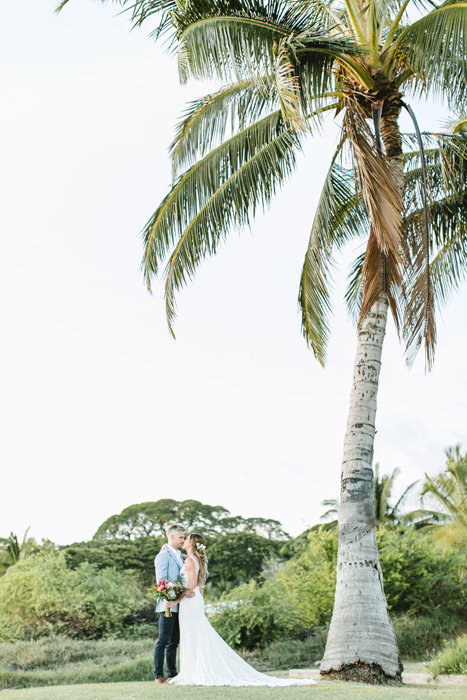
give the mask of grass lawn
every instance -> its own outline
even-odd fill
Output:
[[[188,700],[226,700],[230,699],[253,700],[269,700],[273,698],[280,700],[298,700],[315,697],[331,700],[343,700],[352,697],[361,697],[370,700],[380,700],[432,698],[441,698],[452,700],[460,700],[465,698],[465,687],[446,687],[406,686],[402,688],[378,687],[360,684],[323,681],[312,687],[270,688],[223,688],[155,686],[153,682],[135,682],[56,686],[21,689],[8,689],[1,691],[1,700],[153,700],[160,697],[164,700],[184,698]]]

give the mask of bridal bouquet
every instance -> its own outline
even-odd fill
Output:
[[[180,575],[175,581],[165,580],[161,580],[154,588],[154,598],[156,602],[167,601],[175,601],[181,598],[186,589],[181,577]],[[172,617],[172,609],[168,607],[165,612],[165,617]]]

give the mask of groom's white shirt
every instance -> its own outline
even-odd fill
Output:
[[[168,544],[167,546],[169,550],[171,550],[175,555],[182,566],[183,566],[184,562],[183,558],[180,552],[180,550],[176,549],[170,545]]]

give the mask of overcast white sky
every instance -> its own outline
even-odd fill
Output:
[[[139,269],[142,250],[139,231],[166,192],[171,178],[167,149],[184,102],[203,93],[203,86],[179,87],[175,62],[145,37],[149,30],[130,32],[126,18],[116,16],[117,6],[92,0],[73,0],[57,18],[53,12],[57,0],[2,0],[0,11],[0,44],[2,72],[0,220],[1,376],[1,486],[0,537],[31,527],[31,535],[63,543],[90,538],[102,520],[133,503],[171,497],[224,505],[235,514],[276,518],[294,535],[319,519],[323,499],[337,496],[342,446],[356,337],[338,294],[328,363],[323,371],[301,339],[297,302],[298,280],[314,209],[337,134],[332,122],[308,147],[295,175],[266,215],[258,218],[251,232],[234,233],[215,259],[204,263],[195,281],[180,296],[175,343],[167,331],[162,291],[157,285],[152,297],[146,292]],[[411,372],[406,369],[392,326],[386,343],[379,401],[375,456],[384,472],[401,467],[396,493],[425,473],[442,469],[446,447],[466,439],[467,414],[465,352],[467,341],[466,286],[438,319],[439,344],[434,372],[425,377],[422,357]],[[433,105],[417,111],[423,128],[438,128],[442,113]],[[341,293],[347,269],[336,273],[336,289]]]

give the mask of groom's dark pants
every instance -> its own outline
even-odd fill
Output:
[[[164,652],[166,657],[167,669],[168,677],[172,678],[177,675],[176,664],[177,649],[180,637],[178,613],[173,612],[171,617],[165,617],[165,612],[160,612],[158,623],[159,634],[154,653],[154,677],[156,681],[158,677],[164,676],[163,667],[164,669]]]

